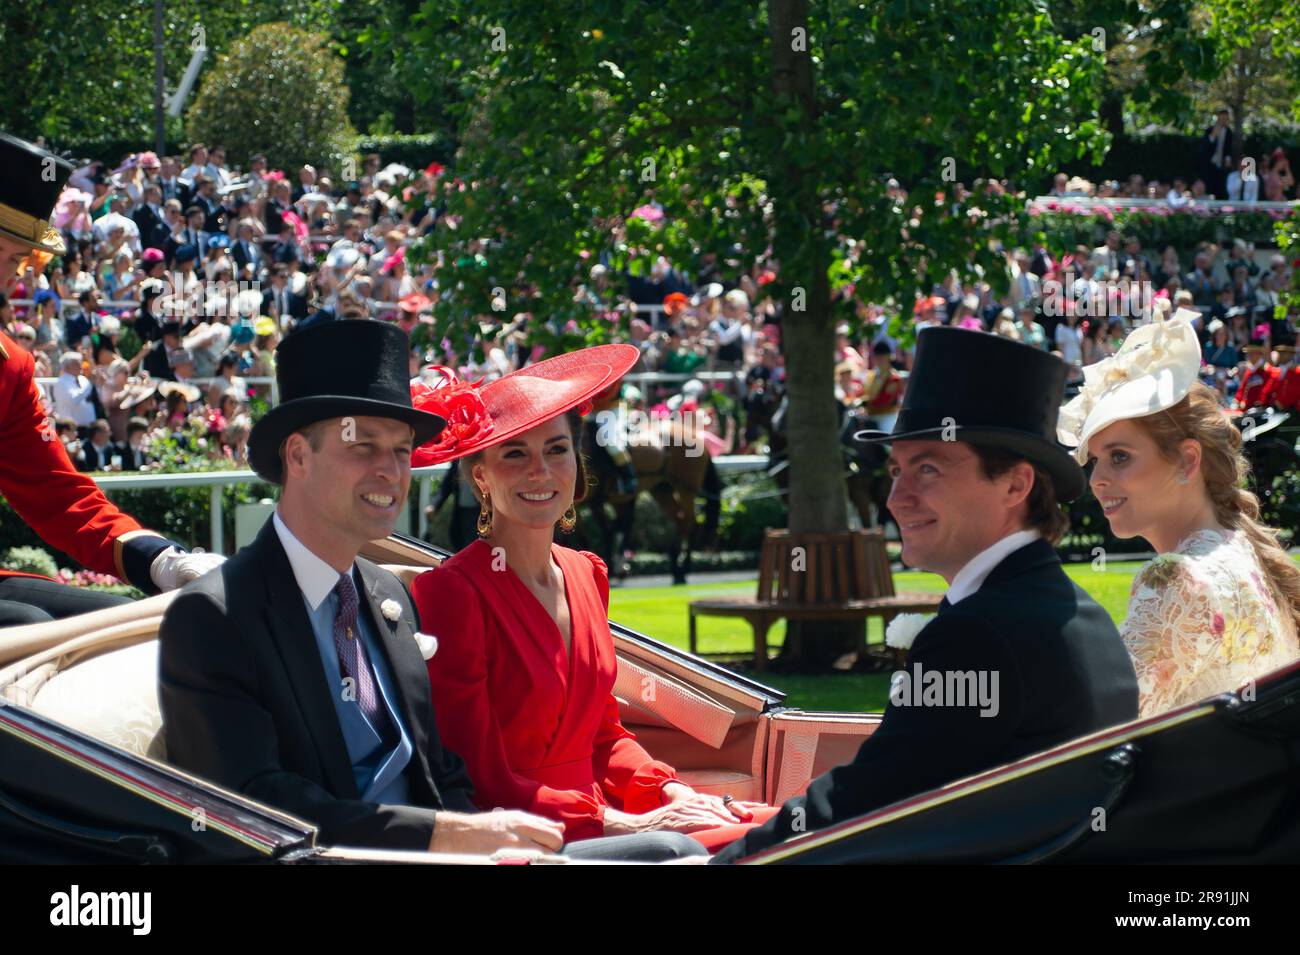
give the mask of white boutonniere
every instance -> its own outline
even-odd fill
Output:
[[[885,638],[887,646],[894,648],[905,650],[909,649],[916,637],[932,618],[932,615],[905,613],[897,616],[891,621],[886,630]]]
[[[420,632],[416,632],[414,636],[422,656],[426,660],[430,659],[437,651],[438,645],[438,639],[432,635]]]
[[[385,619],[395,622],[399,620],[401,616],[401,606],[396,600],[390,599],[385,599],[380,606],[381,612]]]

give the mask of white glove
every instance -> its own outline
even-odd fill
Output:
[[[206,553],[197,548],[192,552],[185,552],[173,546],[166,549],[156,556],[150,565],[150,575],[156,586],[162,591],[169,591],[180,587],[221,565],[226,559],[223,555]]]

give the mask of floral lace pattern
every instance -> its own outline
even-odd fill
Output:
[[[1171,553],[1160,555],[1144,567],[1134,580],[1127,615],[1120,630],[1136,668],[1142,718],[1230,690],[1300,657],[1300,643],[1291,614],[1277,606],[1249,540],[1240,532],[1203,530],[1191,534]]]

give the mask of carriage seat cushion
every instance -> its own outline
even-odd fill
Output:
[[[733,770],[719,769],[678,770],[679,778],[697,792],[720,796],[729,794],[742,801],[762,801],[762,795],[758,782],[752,774]]]
[[[158,659],[158,640],[149,641],[95,656],[55,675],[39,687],[31,701],[30,709],[59,723],[136,754],[161,760],[165,758],[157,689]]]

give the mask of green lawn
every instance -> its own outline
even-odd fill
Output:
[[[611,593],[610,618],[657,639],[686,649],[688,640],[687,604],[694,598],[753,594],[757,579],[747,581],[675,587],[613,589]],[[890,674],[839,673],[815,676],[776,674],[764,674],[761,680],[789,694],[787,705],[813,710],[878,711],[885,706]],[[1095,571],[1090,563],[1067,565],[1067,574],[1107,610],[1118,625],[1125,613],[1132,578],[1142,564],[1138,562],[1107,563],[1104,571]],[[743,620],[717,617],[697,620],[700,654],[719,657],[723,662],[748,660],[752,653],[752,631]],[[942,593],[947,587],[938,575],[916,572],[903,572],[895,575],[895,589]],[[773,652],[784,640],[785,624],[780,621],[769,630],[768,642]],[[868,641],[883,642],[880,620],[869,621]]]

